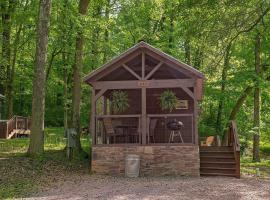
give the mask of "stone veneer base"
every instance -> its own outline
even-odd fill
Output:
[[[92,171],[97,174],[103,174],[115,176],[124,176],[125,170],[125,158],[126,154],[135,154],[140,155],[140,176],[193,176],[197,177],[200,176],[199,170],[200,166],[199,153],[199,147],[196,145],[184,146],[186,145],[166,145],[144,146],[140,145],[136,146],[135,145],[129,146],[125,145],[121,146],[107,146],[93,146],[92,151]]]

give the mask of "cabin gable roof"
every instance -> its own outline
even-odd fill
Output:
[[[109,73],[115,70],[119,67],[118,63],[121,63],[121,61],[131,59],[135,57],[141,53],[143,51],[149,52],[157,55],[164,60],[169,62],[171,63],[178,68],[186,71],[194,77],[200,79],[205,79],[204,75],[199,71],[191,66],[184,63],[156,48],[147,43],[142,41],[138,43],[110,61],[97,69],[93,71],[84,77],[84,81],[89,84],[100,79],[105,76]]]

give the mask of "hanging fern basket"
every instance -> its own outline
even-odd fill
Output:
[[[111,96],[112,100],[112,108],[114,113],[121,113],[127,110],[129,106],[129,102],[127,101],[129,101],[127,92],[119,90],[114,90],[116,91],[113,91]]]
[[[163,111],[167,111],[172,112],[175,108],[176,110],[177,104],[177,102],[178,100],[175,94],[175,93],[170,90],[167,90],[163,92],[160,97],[160,106]]]

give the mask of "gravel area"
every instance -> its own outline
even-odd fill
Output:
[[[73,175],[62,180],[59,180],[54,184],[54,188],[48,188],[32,197],[26,199],[30,199],[71,200],[87,199],[112,200],[131,200],[135,199],[146,200],[151,200],[155,199],[162,200],[176,199],[187,200],[193,199],[198,200],[214,200],[218,199],[227,200],[235,199],[260,200],[270,200],[270,180],[251,178],[241,178],[241,179],[222,177],[193,178],[181,177],[175,177],[139,178],[132,179],[121,177],[115,177],[91,175],[78,176],[73,176]]]

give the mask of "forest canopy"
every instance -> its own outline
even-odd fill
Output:
[[[54,0],[51,6],[45,81],[46,87],[45,126],[64,126],[65,120],[69,120],[72,112],[72,89],[73,79],[72,70],[77,60],[74,55],[79,32],[84,35],[83,59],[81,77],[102,65],[140,41],[143,40],[182,61],[203,72],[207,78],[204,87],[204,99],[200,103],[200,120],[199,131],[200,135],[222,135],[229,120],[236,119],[239,128],[239,134],[242,140],[251,140],[254,133],[259,126],[263,141],[270,140],[270,111],[270,72],[269,68],[270,60],[270,2],[266,0],[211,0],[194,1],[190,0],[91,0],[84,14],[78,12],[78,0]],[[31,116],[31,112],[35,54],[36,48],[37,26],[39,3],[35,0],[1,0],[1,10],[2,14],[0,28],[1,73],[0,92],[6,96],[4,107],[0,108],[5,119],[13,115]],[[81,115],[80,119],[82,126],[88,126],[90,107],[90,91],[88,86],[82,83],[81,110]]]

